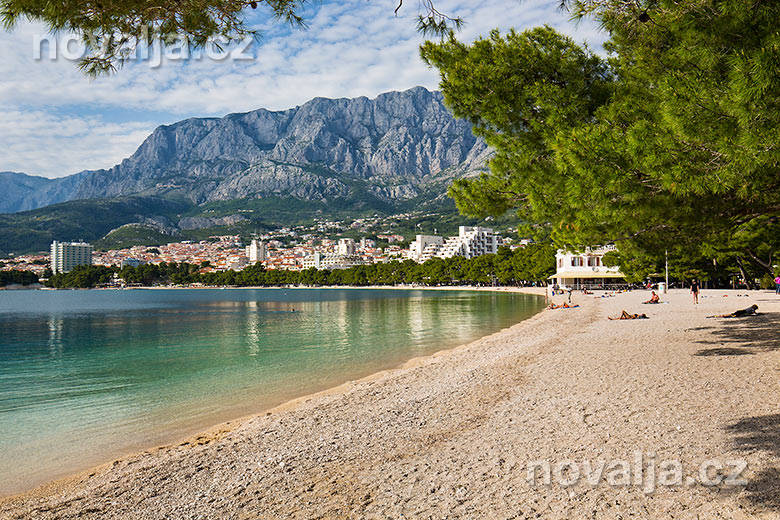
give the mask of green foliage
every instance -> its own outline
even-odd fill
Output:
[[[719,262],[723,264],[730,263],[740,265],[749,270],[754,269],[761,273],[772,274],[780,252],[780,217],[759,216],[724,233],[721,241],[712,241],[708,251]]]
[[[444,259],[434,258],[420,265],[410,260],[359,266],[337,270],[318,270],[313,268],[299,271],[287,270],[267,270],[260,264],[251,265],[241,271],[227,271],[200,273],[201,265],[182,263],[145,264],[136,267],[110,268],[99,266],[79,266],[69,273],[54,275],[49,282],[50,286],[59,288],[70,287],[92,287],[109,282],[115,272],[128,284],[157,285],[198,283],[213,286],[347,285],[353,286],[415,284],[431,286],[452,285],[492,285],[494,280],[501,285],[526,285],[536,282],[545,283],[548,276],[554,273],[554,250],[551,245],[533,244],[513,251],[503,246],[496,255],[485,255],[470,259],[458,257]]]
[[[114,269],[104,266],[80,265],[65,273],[59,273],[51,276],[47,282],[48,286],[56,288],[89,288],[94,287],[99,284],[104,284],[110,281],[114,273]]]
[[[511,208],[518,208],[524,220],[543,221],[550,206],[557,207],[559,190],[565,189],[564,180],[557,175],[553,145],[561,128],[571,127],[592,119],[595,110],[608,100],[613,81],[605,62],[547,26],[520,33],[512,31],[504,38],[496,31],[468,46],[453,39],[436,44],[428,41],[421,48],[422,58],[441,72],[440,87],[447,103],[456,116],[468,119],[474,126],[474,131],[496,149],[496,155],[490,164],[490,172],[475,179],[456,180],[449,191],[462,213],[478,216],[501,215]]]
[[[760,285],[762,289],[774,289],[776,284],[775,284],[773,276],[769,274],[765,274],[761,277],[760,281]]]
[[[550,229],[555,244],[574,248],[616,242],[621,250],[621,267],[638,275],[655,271],[667,247],[682,272],[708,272],[703,265],[726,259],[747,274],[752,268],[769,272],[778,244],[766,231],[780,212],[780,73],[780,34],[777,30],[780,3],[730,0],[671,1],[629,3],[592,1],[574,2],[576,12],[594,12],[610,35],[608,60],[600,58],[547,27],[501,36],[497,32],[468,46],[454,40],[425,44],[420,51],[426,62],[440,70],[444,99],[458,117],[467,117],[497,151],[488,175],[456,181],[450,191],[461,211],[473,215],[498,214],[513,207],[522,219]]]
[[[81,239],[93,241],[102,237],[112,230],[130,222],[139,221],[143,216],[154,215],[174,215],[188,207],[182,203],[154,197],[131,196],[111,199],[78,200],[57,204],[34,210],[10,214],[0,214],[0,252],[24,252],[48,250],[53,240],[68,240]]]
[[[31,271],[9,270],[0,271],[0,288],[9,285],[28,285],[38,283],[39,279],[37,275]]]
[[[163,263],[157,264],[144,264],[136,267],[126,266],[118,270],[118,274],[126,283],[131,284],[153,285],[158,284],[185,284],[196,278],[196,275],[200,267],[193,264],[172,262],[168,263]]]
[[[136,245],[159,245],[173,242],[183,239],[178,235],[166,234],[148,226],[130,224],[123,226],[110,232],[102,238],[93,242],[93,246],[97,249],[106,250],[127,248]]]
[[[744,262],[742,257],[730,250],[723,254],[718,253],[711,256],[704,256],[686,247],[670,244],[668,250],[668,262],[669,276],[671,280],[684,281],[694,278],[704,281],[711,281],[714,286],[730,286],[732,282],[743,281],[750,287],[767,272],[758,264]],[[632,243],[623,243],[621,251],[609,253],[602,258],[605,266],[618,266],[629,282],[640,282],[650,279],[658,280],[664,277],[667,257],[664,250],[643,250],[632,247]]]

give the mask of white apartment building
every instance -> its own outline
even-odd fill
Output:
[[[442,258],[449,258],[458,256],[470,259],[485,254],[494,254],[498,252],[498,248],[502,243],[500,236],[491,228],[467,226],[460,226],[458,236],[449,238],[445,240],[441,237],[433,235],[418,235],[415,241],[410,246],[409,257],[421,263],[435,257]]]
[[[315,268],[319,270],[322,269],[345,269],[360,265],[366,265],[370,263],[358,255],[325,254],[320,252],[315,252],[302,260],[302,265],[303,269]]]
[[[500,237],[490,228],[466,226],[460,226],[458,237],[449,237],[434,256],[441,258],[450,258],[456,256],[461,256],[468,259],[487,254],[496,254],[501,243]]]
[[[603,257],[606,253],[616,250],[614,245],[599,247],[585,248],[585,252],[558,250],[556,254],[556,274],[549,278],[563,288],[576,288],[605,286],[611,283],[621,283],[625,276],[620,272],[618,267],[607,267],[603,265]]]
[[[356,250],[356,245],[354,240],[350,238],[341,238],[338,242],[337,250],[339,255],[344,256],[350,256],[355,254]]]
[[[325,255],[319,251],[315,251],[314,253],[310,255],[303,258],[302,263],[302,268],[307,269],[312,268],[321,269],[323,259]]]
[[[250,244],[250,245],[246,247],[246,255],[249,259],[249,263],[253,263],[265,261],[267,256],[267,252],[266,243],[253,239]]]
[[[443,237],[434,235],[416,235],[415,241],[410,244],[409,251],[409,258],[422,263],[423,254],[427,252],[429,255],[427,259],[429,259],[441,245],[443,245],[444,241]]]
[[[63,242],[53,241],[51,245],[50,258],[52,272],[55,274],[68,272],[78,265],[91,265],[93,248],[90,244],[83,242]]]

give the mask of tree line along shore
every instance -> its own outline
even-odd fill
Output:
[[[34,272],[13,270],[0,271],[0,286],[42,284],[52,288],[92,288],[96,287],[190,285],[217,286],[278,286],[283,285],[332,286],[417,285],[433,286],[454,285],[491,285],[512,286],[547,285],[549,277],[555,273],[555,248],[551,243],[530,245],[512,250],[501,246],[497,254],[489,254],[469,259],[456,257],[446,259],[434,258],[422,263],[408,260],[357,266],[344,269],[316,269],[290,270],[268,269],[259,263],[238,271],[232,270],[207,272],[208,262],[201,263],[175,262],[122,267],[97,265],[79,266],[66,273],[55,274],[48,273],[40,280]],[[733,281],[740,277],[740,287],[769,289],[775,286],[773,276],[756,267],[745,267],[743,278],[735,262],[708,262],[704,259],[688,259],[670,255],[669,275],[673,285],[681,286],[691,279],[697,279],[712,287],[735,287]],[[620,267],[627,285],[647,282],[650,278],[661,279],[663,268],[654,269],[640,259],[616,252],[604,255],[604,265]]]
[[[526,285],[546,283],[547,277],[554,273],[554,250],[549,246],[538,245],[514,250],[502,247],[498,254],[481,256],[470,259],[459,257],[445,259],[435,258],[420,264],[410,260],[356,266],[345,269],[319,270],[313,268],[302,270],[281,270],[267,269],[259,262],[240,271],[201,272],[205,266],[187,263],[144,264],[136,267],[78,266],[69,272],[53,275],[46,282],[47,286],[55,288],[88,288],[115,284],[119,279],[123,284],[147,286],[199,284],[209,286],[268,286],[291,285],[340,285],[361,286],[406,284],[429,285]]]

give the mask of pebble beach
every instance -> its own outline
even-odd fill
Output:
[[[478,518],[501,519],[780,519],[780,298],[771,291],[704,290],[696,306],[687,291],[671,290],[658,305],[643,305],[650,291],[637,291],[608,296],[573,293],[575,308],[547,310],[516,325],[461,347],[409,361],[404,366],[285,404],[277,408],[217,426],[194,437],[125,457],[84,473],[0,501],[0,518],[69,519],[175,519],[218,518],[225,519]],[[706,318],[754,305],[758,305],[758,316],[738,319]],[[623,311],[648,314],[648,320],[609,321]]]

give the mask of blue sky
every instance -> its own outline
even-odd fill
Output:
[[[22,24],[10,33],[0,32],[0,131],[4,145],[0,150],[0,171],[15,171],[55,178],[87,169],[109,168],[131,154],[154,127],[190,117],[218,116],[261,108],[279,110],[299,105],[316,96],[333,97],[375,96],[382,92],[421,85],[435,90],[439,77],[419,59],[418,47],[425,38],[414,30],[418,3],[407,1],[397,17],[393,13],[397,0],[345,0],[310,4],[305,13],[309,29],[292,29],[269,19],[261,8],[250,12],[250,21],[264,36],[249,48],[250,60],[187,60],[165,61],[158,67],[151,67],[149,60],[130,63],[114,75],[91,80],[83,76],[71,61],[61,57],[49,61],[45,46],[42,60],[34,60],[35,39],[47,35],[45,30],[37,24]],[[444,0],[435,2],[441,11],[464,18],[467,23],[457,37],[470,42],[493,29],[522,29],[547,24],[598,50],[606,37],[590,22],[571,23],[567,14],[558,10],[558,0],[487,0],[483,2]]]

